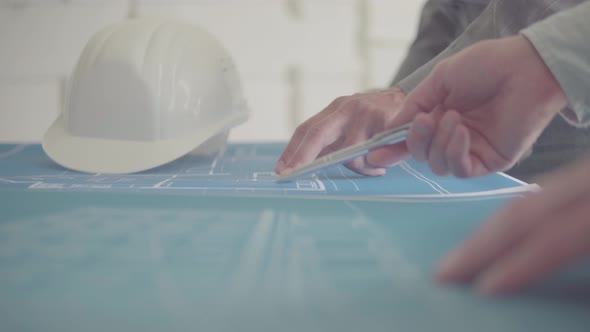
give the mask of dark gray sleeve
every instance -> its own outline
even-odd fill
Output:
[[[483,10],[488,2],[484,0],[472,1],[440,0],[429,0],[425,4],[421,12],[416,36],[391,85],[395,85],[432,59],[447,48]]]
[[[559,11],[569,8],[585,1],[583,0],[563,0],[559,1],[553,0],[490,0],[489,4],[484,8],[480,15],[471,22],[460,36],[448,45],[449,46],[435,57],[403,79],[396,84],[401,90],[407,93],[415,88],[431,71],[436,64],[442,60],[479,41],[487,39],[499,38],[518,34],[524,28],[534,23],[554,14]]]

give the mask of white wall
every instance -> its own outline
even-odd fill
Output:
[[[241,73],[246,96],[252,109],[252,116],[248,123],[232,130],[232,141],[260,141],[287,140],[296,126],[310,116],[316,113],[338,96],[387,85],[405,54],[405,49],[415,33],[417,17],[424,0],[0,0],[0,141],[39,141],[44,131],[61,109],[64,84],[84,45],[92,34],[107,24],[129,17],[150,15],[181,17],[202,25],[219,38],[231,52]]]

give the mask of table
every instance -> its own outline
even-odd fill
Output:
[[[422,165],[411,162],[390,171],[388,176],[378,179],[362,178],[337,167],[302,183],[276,184],[270,171],[283,144],[231,145],[223,155],[204,160],[189,157],[160,169],[136,175],[114,176],[68,172],[51,163],[37,146],[0,146],[0,331],[8,331],[376,331],[588,331],[590,324],[590,264],[581,263],[513,297],[494,299],[479,298],[466,287],[440,287],[430,277],[438,259],[472,231],[502,203],[532,187],[500,174],[476,180],[462,180],[436,177]],[[318,187],[310,191],[309,183],[315,183]],[[163,180],[154,183],[159,173]]]

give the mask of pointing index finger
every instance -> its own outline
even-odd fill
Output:
[[[279,174],[286,169],[301,166],[311,162],[322,152],[322,150],[338,140],[343,134],[343,128],[346,123],[346,117],[339,112],[333,112],[317,121],[314,117],[297,128],[293,137],[279,159],[274,171]]]

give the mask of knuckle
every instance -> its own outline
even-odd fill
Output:
[[[314,126],[310,126],[307,131],[307,136],[308,136],[312,139],[314,139],[321,138],[325,132],[323,126],[321,125],[312,125]]]
[[[333,103],[340,104],[341,104],[347,101],[350,97],[346,96],[341,96],[334,99]]]
[[[364,102],[363,101],[361,98],[352,98],[348,99],[342,104],[343,108],[351,110],[356,110],[363,107]]]
[[[312,126],[313,126],[313,122],[308,120],[300,125],[295,129],[295,135],[301,136],[307,133]]]
[[[304,126],[300,129],[298,128],[300,131],[301,139],[306,141],[308,145],[309,144],[313,144],[317,142],[322,140],[322,139],[325,135],[325,130],[324,126],[316,124],[310,125],[312,124]]]
[[[335,108],[339,108],[348,101],[351,97],[347,96],[342,96],[335,98],[329,105],[326,109],[326,110]]]

